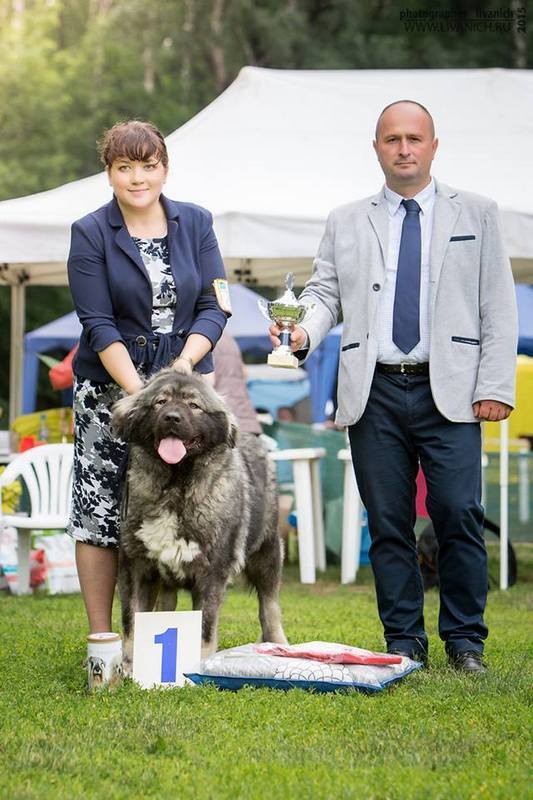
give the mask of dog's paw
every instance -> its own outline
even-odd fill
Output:
[[[202,644],[201,653],[201,659],[202,661],[216,654],[217,648],[216,643],[208,643]]]
[[[132,677],[132,660],[128,657],[124,657],[122,663],[122,676],[128,678]]]
[[[270,632],[267,639],[264,635],[259,638],[258,643],[272,643],[286,645],[289,643],[282,629],[280,628]]]

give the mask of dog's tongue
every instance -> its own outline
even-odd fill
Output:
[[[167,464],[177,464],[183,459],[186,454],[186,449],[182,441],[175,437],[165,437],[160,442],[158,448],[158,454]]]

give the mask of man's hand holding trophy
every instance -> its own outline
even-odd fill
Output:
[[[299,303],[293,292],[294,278],[293,273],[288,273],[286,279],[286,290],[280,298],[273,301],[259,300],[258,305],[265,318],[273,323],[269,329],[272,342],[275,347],[274,351],[268,355],[267,363],[272,366],[288,368],[298,368],[298,359],[293,353],[301,349],[306,344],[306,333],[299,325],[311,316],[317,305],[313,303],[307,304]]]

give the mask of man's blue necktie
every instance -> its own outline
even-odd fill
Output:
[[[420,340],[419,318],[420,314],[420,279],[421,257],[421,233],[419,215],[421,208],[414,199],[403,199],[402,203],[406,211],[403,223],[398,260],[395,295],[393,313],[393,327],[392,338],[394,343],[405,353],[409,353]]]

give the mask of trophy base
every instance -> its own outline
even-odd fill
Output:
[[[299,364],[298,358],[291,353],[281,353],[273,352],[268,355],[267,364],[274,367],[291,368],[298,368]]]

